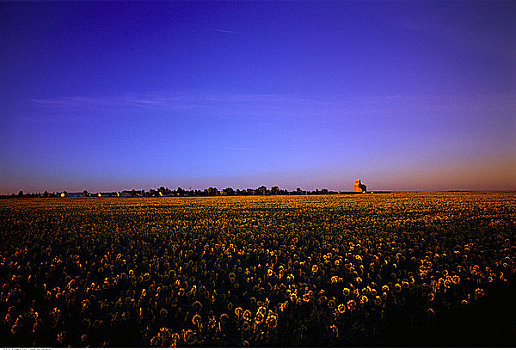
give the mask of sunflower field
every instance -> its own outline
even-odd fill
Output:
[[[416,335],[414,344],[419,346],[417,335],[450,316],[473,310],[500,291],[512,290],[515,274],[516,193],[398,193],[382,194],[187,198],[68,198],[0,200],[0,346],[100,347],[109,346],[352,346],[404,345],[404,336]]]

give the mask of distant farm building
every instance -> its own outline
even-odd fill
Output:
[[[367,189],[366,185],[365,184],[361,184],[361,180],[355,180],[354,187],[354,192],[359,193],[365,193]]]

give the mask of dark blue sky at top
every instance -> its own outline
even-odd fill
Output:
[[[158,187],[204,188],[209,186],[243,188],[278,185],[283,188],[351,190],[354,179],[359,178],[373,190],[516,189],[516,24],[516,5],[512,2],[105,2],[0,3],[0,165],[0,193],[24,191],[92,191]]]

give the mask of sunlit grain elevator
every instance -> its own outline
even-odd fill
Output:
[[[361,180],[355,180],[354,187],[354,192],[359,193],[365,193],[367,188],[365,184],[361,184]]]

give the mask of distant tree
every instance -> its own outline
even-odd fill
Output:
[[[88,191],[86,190],[84,190],[83,193],[84,197],[88,197],[89,195]]]
[[[44,191],[43,196],[44,198],[48,198],[49,196],[49,195],[48,191]]]
[[[278,186],[273,186],[271,189],[271,194],[274,195],[278,195],[280,191]]]
[[[218,191],[216,187],[209,187],[207,191],[208,192],[208,196],[214,196],[218,195]]]
[[[172,193],[172,192],[169,188],[162,186],[158,189],[158,193],[161,193],[163,195],[168,195]]]
[[[21,189],[18,193],[18,197],[20,197],[20,198],[24,196],[24,194],[22,190]]]
[[[256,192],[258,193],[256,194],[263,195],[267,194],[267,188],[264,186],[259,186],[261,187],[257,188]]]
[[[232,196],[236,193],[235,192],[232,187],[228,187],[223,190],[223,193],[228,196]]]

